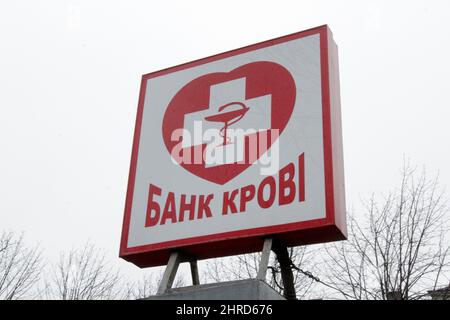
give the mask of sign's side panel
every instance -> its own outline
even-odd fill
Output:
[[[328,47],[328,60],[329,76],[331,125],[332,152],[333,172],[334,210],[335,224],[342,233],[345,238],[347,237],[346,216],[345,193],[344,168],[343,145],[341,112],[340,93],[339,68],[338,57],[338,48],[333,38],[332,33],[328,27],[327,29]]]
[[[142,118],[144,102],[146,93],[147,81],[144,76],[142,77],[140,87],[139,97],[135,125],[130,165],[128,181],[126,198],[125,202],[124,217],[122,226],[122,230],[120,247],[120,251],[119,255],[122,256],[125,254],[128,247],[129,226],[130,222],[132,205],[133,205],[133,197],[136,173],[137,158],[139,151],[139,145],[142,122]]]

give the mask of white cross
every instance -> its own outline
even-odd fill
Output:
[[[194,139],[194,122],[201,122],[201,128],[202,134],[208,129],[216,129],[217,134],[224,126],[224,123],[205,121],[205,117],[217,114],[219,113],[218,109],[225,104],[233,102],[240,102],[245,104],[249,109],[242,119],[229,127],[233,129],[252,130],[255,132],[267,130],[271,128],[271,95],[265,95],[246,100],[245,98],[246,78],[241,78],[217,84],[210,87],[210,92],[209,109],[184,115],[184,129],[190,133],[190,137],[183,136],[182,148],[185,148],[206,143],[203,136],[199,139]],[[215,146],[216,157],[221,154],[222,162],[209,163],[208,155],[205,161],[207,167],[214,166],[241,161],[243,156],[243,150],[235,152],[236,156],[232,158],[223,155],[230,154],[231,149],[235,148],[239,143],[234,144],[230,144]],[[244,136],[236,138],[244,140]]]

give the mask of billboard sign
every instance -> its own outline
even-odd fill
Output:
[[[343,163],[337,49],[328,26],[322,26],[144,75],[142,79],[135,131],[120,251],[121,257],[142,267],[166,264],[171,251],[178,250],[200,259],[260,251],[265,237],[271,237],[289,246],[346,239]]]

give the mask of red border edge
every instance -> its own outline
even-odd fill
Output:
[[[327,25],[317,27],[299,32],[218,54],[158,71],[146,74],[142,76],[133,142],[132,152],[126,198],[119,256],[124,259],[141,267],[159,266],[167,263],[170,251],[176,248],[201,259],[253,252],[261,250],[264,236],[268,234],[276,234],[276,239],[290,246],[295,245],[334,241],[346,239],[345,206],[345,200],[337,203],[338,209],[336,213],[336,192],[345,192],[337,190],[343,183],[342,137],[340,119],[339,83],[335,83],[338,76],[337,61],[337,48],[333,41],[331,32]],[[211,235],[190,238],[130,248],[127,247],[137,162],[144,104],[148,79],[251,51],[312,35],[320,34],[321,73],[323,124],[324,154],[326,209],[326,218],[274,226],[242,230]],[[204,247],[214,241],[215,251]],[[334,152],[339,152],[338,157],[334,156]],[[334,109],[332,114],[331,107]]]

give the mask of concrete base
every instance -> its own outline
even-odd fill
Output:
[[[252,279],[246,279],[248,280],[243,280],[193,286],[170,289],[166,294],[151,296],[142,300],[284,300],[284,297],[282,296],[262,280]]]

